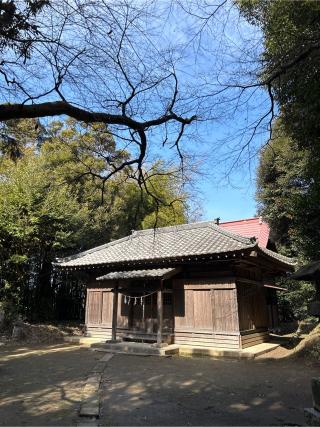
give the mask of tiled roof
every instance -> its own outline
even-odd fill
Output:
[[[179,269],[173,268],[160,268],[158,269],[148,269],[140,270],[126,271],[122,271],[112,272],[105,275],[97,278],[96,280],[100,281],[105,280],[109,280],[132,279],[136,279],[157,278],[161,278],[170,276],[175,273],[179,271]]]
[[[92,249],[67,258],[57,260],[56,266],[67,268],[81,268],[90,267],[109,266],[114,268],[115,265],[140,263],[147,262],[162,262],[166,260],[182,260],[185,258],[210,255],[215,255],[241,252],[245,250],[256,249],[263,254],[287,265],[292,265],[293,261],[289,258],[283,256],[265,248],[258,247],[255,237],[245,237],[231,232],[209,221],[147,230],[137,231],[126,237]]]
[[[270,231],[269,225],[260,218],[259,217],[250,218],[235,221],[221,222],[219,225],[223,228],[234,233],[244,236],[249,237],[255,236],[257,240],[260,247],[267,247]]]
[[[123,238],[64,259],[58,260],[57,265],[64,267],[102,266],[103,265],[125,263],[137,261],[147,261],[169,259],[191,256],[225,253],[239,251],[252,248],[257,244],[254,238],[249,238],[234,234],[214,224],[214,222],[201,222],[199,223],[187,224],[132,232],[130,236]]]
[[[265,254],[286,264],[292,265],[292,266],[296,264],[296,261],[293,259],[278,253],[266,248],[262,247],[259,247],[260,251]]]

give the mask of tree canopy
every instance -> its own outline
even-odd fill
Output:
[[[159,225],[171,225],[186,222],[187,206],[187,195],[182,192],[178,179],[159,162],[150,166],[148,186],[153,186],[151,196],[146,189],[143,193],[134,180],[130,180],[128,171],[104,183],[93,175],[108,176],[112,164],[122,161],[128,154],[124,151],[116,151],[113,139],[103,124],[88,125],[70,120],[66,122],[52,122],[47,127],[41,126],[34,120],[7,122],[2,131],[0,165],[0,300],[5,309],[12,308],[34,319],[50,318],[61,308],[57,307],[57,299],[62,290],[53,275],[52,264],[56,257],[65,256],[130,234],[131,230],[155,226],[158,220]],[[65,279],[63,286],[63,293],[76,293],[80,302],[80,289],[76,282],[72,287]],[[7,151],[6,138],[13,138],[18,151]],[[93,172],[88,175],[88,167]],[[106,187],[102,194],[102,184]]]
[[[129,155],[113,172],[129,166],[136,168],[135,178],[143,187],[145,176],[143,170],[148,154],[155,146],[161,155],[165,149],[173,150],[180,160],[192,151],[195,139],[209,133],[205,125],[213,126],[210,151],[217,153],[221,149],[226,159],[231,158],[230,170],[243,158],[249,159],[257,147],[253,140],[259,145],[259,134],[271,120],[275,111],[275,102],[280,96],[276,88],[280,81],[284,84],[288,73],[303,64],[302,60],[317,52],[317,46],[308,45],[302,56],[292,51],[289,58],[279,56],[272,62],[268,56],[261,58],[260,30],[255,31],[253,23],[265,30],[264,23],[272,20],[283,2],[248,1],[230,2],[223,0],[216,2],[200,0],[190,2],[149,0],[108,2],[79,0],[71,1],[11,0],[5,3],[10,9],[10,20],[16,23],[16,32],[2,35],[2,61],[0,67],[0,120],[62,116],[68,116],[78,121],[89,123],[99,122],[107,125],[119,149],[125,147]],[[230,131],[223,135],[229,144],[221,144],[221,120],[229,126]],[[22,54],[19,42],[25,47]],[[283,28],[284,20],[277,27]],[[287,15],[291,18],[290,11],[286,10]],[[182,172],[186,165],[181,164]]]
[[[258,169],[257,190],[257,200],[259,204],[259,211],[268,221],[274,234],[274,238],[280,249],[287,251],[290,255],[305,259],[317,259],[320,255],[320,231],[320,208],[319,201],[320,193],[319,158],[314,158],[310,149],[299,147],[299,143],[286,135],[283,123],[279,119],[274,128],[272,141],[262,150]]]
[[[169,138],[168,143],[179,148],[179,142],[186,126],[197,118],[187,104],[189,100],[180,98],[177,74],[175,68],[174,50],[167,46],[161,48],[160,31],[154,36],[148,18],[156,13],[156,7],[149,2],[133,3],[122,1],[114,3],[110,2],[76,0],[76,2],[65,0],[57,2],[46,0],[10,0],[0,5],[2,28],[0,35],[0,46],[2,57],[0,68],[0,120],[62,116],[69,116],[78,121],[89,123],[99,122],[109,126],[118,145],[127,146],[128,157],[114,167],[113,174],[128,166],[136,166],[135,179],[144,186],[143,163],[147,154],[148,142],[155,129],[160,128],[163,138]]]
[[[272,237],[279,251],[296,258],[299,264],[303,264],[311,260],[318,259],[320,255],[320,196],[319,157],[313,157],[311,151],[307,148],[301,148],[298,142],[287,136],[283,123],[280,119],[274,124],[273,137],[261,152],[257,176],[257,191],[256,196],[258,204],[258,211],[267,221],[271,227]],[[286,280],[283,284],[289,291],[278,296],[283,315],[288,320],[305,318],[308,314],[307,308],[315,293],[314,284],[295,281]]]
[[[279,107],[282,122],[287,134],[302,146],[312,149],[319,144],[319,115],[320,103],[318,77],[320,65],[320,3],[315,0],[288,1],[284,0],[240,0],[239,4],[242,12],[251,23],[260,27],[263,35],[264,48],[261,57],[261,67],[260,82],[270,82],[270,94],[273,101],[273,117],[277,114],[276,103]]]
[[[248,20],[262,29],[264,40],[264,48],[261,58],[262,67],[261,80],[270,79],[278,69],[284,71],[271,81],[270,91],[275,103],[274,112],[279,118],[273,123],[271,137],[262,152],[258,172],[258,191],[257,195],[261,211],[270,221],[278,242],[293,254],[307,259],[319,257],[319,235],[318,208],[320,181],[319,171],[320,153],[320,133],[318,116],[320,111],[318,77],[320,66],[319,42],[320,36],[320,6],[318,1],[302,1],[296,2],[280,0],[269,1],[261,0],[241,0],[239,4],[242,11]]]
[[[52,239],[67,252],[78,245],[80,240],[68,239],[68,230],[82,231],[77,222],[84,223],[96,243],[102,230],[109,230],[108,238],[124,234],[136,224],[140,227],[182,220],[186,211],[177,196],[177,183],[186,178],[188,152],[198,153],[198,132],[202,125],[210,146],[204,155],[213,155],[218,165],[230,163],[227,172],[256,155],[268,132],[269,144],[262,152],[258,180],[258,197],[261,211],[275,229],[278,243],[287,253],[298,254],[307,259],[318,257],[318,249],[319,151],[319,20],[320,3],[312,0],[247,0],[210,2],[200,0],[195,2],[125,1],[110,2],[92,1],[8,0],[0,3],[0,53],[0,119],[3,123],[0,141],[3,195],[9,188],[13,193],[12,199],[4,197],[3,212],[10,203],[13,231],[21,222],[13,220],[19,214],[22,220],[30,217],[23,212],[35,212],[35,217],[25,229],[35,236],[36,225],[44,219],[50,222],[50,233],[58,222],[62,234]],[[174,149],[181,165],[168,168],[149,159],[170,157],[165,148]],[[79,216],[60,217],[59,202],[68,196],[66,205]],[[57,200],[57,210],[49,213],[47,197]],[[220,138],[219,125],[221,121],[228,125],[226,135]],[[29,121],[9,122],[13,119],[33,119]],[[60,116],[61,122],[52,121],[54,116]],[[30,171],[34,166],[37,171],[34,175]],[[187,137],[192,144],[184,145]],[[133,182],[140,184],[138,192]]]
[[[320,109],[318,76],[320,67],[320,6],[318,1],[289,1],[241,0],[239,4],[242,12],[250,22],[260,27],[263,35],[264,47],[261,57],[261,68],[260,81],[268,81],[272,112],[270,119],[270,138],[260,155],[257,179],[257,199],[260,212],[268,221],[274,234],[273,238],[280,250],[297,258],[298,262],[302,263],[319,258],[320,216],[319,204],[320,196],[320,142],[319,113]],[[291,291],[282,297],[282,303],[290,307],[297,316],[306,315],[306,304],[313,294],[313,287],[307,284],[294,282],[288,285]]]

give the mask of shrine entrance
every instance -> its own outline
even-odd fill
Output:
[[[173,332],[173,296],[171,282],[170,278],[180,270],[173,268],[168,269],[141,270],[110,273],[97,279],[102,281],[112,280],[115,284],[113,289],[112,340],[116,341],[117,337],[127,340],[148,341],[155,341],[160,345],[165,337],[166,342]],[[127,326],[118,325],[118,320],[119,314],[121,319],[126,319],[125,324]]]
[[[140,293],[131,293],[129,297],[123,294],[122,298],[125,305],[128,305],[127,314],[128,312],[128,326],[131,332],[151,334],[156,334],[158,330],[158,312],[157,308],[158,304],[158,291],[154,291],[146,294]],[[172,290],[164,288],[162,291],[163,332],[173,332],[173,309]]]

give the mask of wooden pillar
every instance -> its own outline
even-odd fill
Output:
[[[117,337],[116,332],[117,334],[117,328],[118,302],[118,283],[117,283],[114,288],[113,295],[113,307],[112,326],[112,341],[116,341]]]
[[[161,347],[162,341],[163,319],[163,294],[162,290],[163,286],[163,282],[161,279],[160,284],[160,288],[157,293],[157,324],[158,322],[157,329],[157,345]]]

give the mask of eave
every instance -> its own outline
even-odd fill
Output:
[[[225,261],[232,261],[238,259],[242,259],[248,257],[254,246],[252,247],[236,251],[226,252],[215,254],[204,254],[175,257],[169,257],[135,260],[123,261],[112,263],[101,263],[73,266],[67,266],[59,265],[59,263],[54,263],[54,266],[60,270],[69,271],[95,271],[103,269],[114,270],[121,268],[133,269],[139,267],[145,266],[146,267],[170,265],[182,265],[192,263],[200,263],[202,262],[209,263]]]

